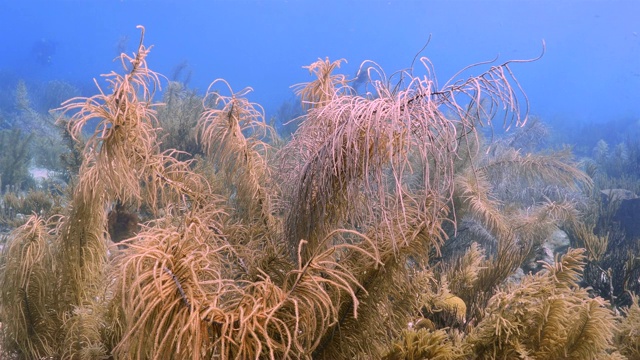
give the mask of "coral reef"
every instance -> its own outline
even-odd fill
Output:
[[[495,116],[504,116],[505,128],[522,128],[527,123],[516,100],[524,98],[507,61],[469,79],[455,79],[438,88],[429,59],[421,59],[428,76],[415,76],[411,70],[389,78],[377,64],[366,62],[361,68],[368,76],[356,79],[371,92],[361,94],[349,85],[354,81],[334,73],[342,61],[319,60],[307,67],[317,80],[297,86],[305,112],[290,139],[284,140],[265,120],[262,108],[246,99],[249,88],[234,92],[226,80],[216,79],[203,98],[172,82],[164,94],[165,107],[154,101],[161,77],[147,67],[148,49],[141,40],[134,55],[120,55],[124,71],[104,75],[109,87],[88,98],[76,97],[63,103],[58,124],[67,128],[69,181],[65,200],[51,205],[28,205],[39,209],[9,235],[0,260],[0,348],[3,358],[120,359],[607,359],[637,358],[638,302],[636,296],[620,318],[607,300],[580,286],[584,267],[606,258],[606,244],[579,212],[594,182],[578,168],[569,151],[537,152],[534,140],[545,130],[535,123],[501,139],[486,140],[479,126],[492,126]],[[585,249],[569,249],[554,261],[527,268],[547,239],[558,229],[572,230]],[[511,276],[524,267],[531,272],[516,281]],[[84,136],[91,121],[98,122],[92,134]]]

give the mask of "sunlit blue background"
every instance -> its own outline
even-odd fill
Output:
[[[319,58],[344,58],[349,61],[341,70],[353,76],[362,60],[369,59],[377,62],[389,73],[409,67],[414,57],[431,35],[431,42],[422,54],[430,58],[442,83],[467,64],[499,57],[499,61],[537,57],[541,53],[543,40],[547,43],[545,56],[535,63],[514,65],[513,69],[529,97],[532,113],[550,122],[562,123],[611,121],[619,119],[640,120],[640,1],[399,1],[332,0],[304,1],[265,0],[235,1],[110,1],[96,0],[74,1],[0,1],[0,72],[30,81],[67,80],[81,86],[85,95],[92,95],[91,80],[103,73],[121,68],[114,60],[119,48],[134,51],[139,39],[138,23],[147,29],[145,44],[154,46],[148,61],[151,68],[170,77],[178,64],[186,64],[192,75],[189,85],[204,91],[210,82],[218,78],[226,78],[236,91],[247,86],[255,88],[250,99],[263,105],[268,114],[293,95],[291,85],[311,79],[304,67]]]

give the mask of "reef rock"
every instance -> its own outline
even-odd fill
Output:
[[[619,223],[621,228],[624,232],[627,240],[635,240],[640,238],[640,198],[635,198],[631,199],[626,199],[621,201],[615,214],[613,220]]]

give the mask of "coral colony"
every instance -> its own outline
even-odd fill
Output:
[[[433,74],[431,62],[423,57],[413,68],[390,77],[374,62],[365,62],[353,79],[338,73],[342,60],[321,59],[306,67],[315,80],[295,86],[300,102],[296,116],[266,121],[263,109],[246,98],[251,89],[235,90],[224,79],[215,80],[204,97],[177,81],[167,81],[148,67],[143,27],[137,52],[121,55],[122,71],[108,73],[93,97],[79,97],[60,82],[49,93],[72,97],[50,113],[36,110],[30,101],[27,84],[21,83],[16,93],[15,128],[0,131],[3,194],[0,220],[5,230],[0,271],[1,350],[3,359],[640,359],[640,309],[638,302],[637,232],[618,210],[633,208],[636,195],[620,181],[626,163],[638,158],[640,146],[611,150],[604,142],[593,159],[576,163],[570,149],[539,151],[548,131],[541,121],[527,118],[527,100],[510,67],[515,62],[476,66],[484,72],[437,87]],[[37,43],[38,56],[51,56],[51,45]],[[47,170],[35,179],[28,163]],[[491,129],[510,128],[505,134],[491,134]]]

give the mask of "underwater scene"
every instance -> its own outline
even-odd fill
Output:
[[[0,1],[0,359],[433,359],[640,360],[640,1],[487,1],[244,0],[240,1],[100,0]]]

